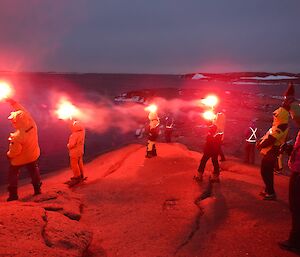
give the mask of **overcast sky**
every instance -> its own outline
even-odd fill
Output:
[[[87,72],[156,73],[226,72],[235,71],[276,71],[300,72],[300,0],[144,0],[0,0],[0,70],[29,71]]]

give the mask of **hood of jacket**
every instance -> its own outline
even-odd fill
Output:
[[[82,125],[79,121],[73,121],[71,128],[71,131],[74,132],[80,131],[84,129]]]
[[[10,120],[11,120],[14,125],[16,129],[21,130],[25,130],[29,129],[33,125],[30,118],[27,113],[21,110],[16,110],[18,111],[13,111],[8,118]]]
[[[273,114],[273,122],[272,126],[274,126],[274,127],[282,124],[286,124],[288,123],[289,113],[285,108],[281,107],[280,107],[274,111]]]

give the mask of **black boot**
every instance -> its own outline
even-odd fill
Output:
[[[152,148],[152,154],[153,156],[157,156],[156,148],[155,143]]]
[[[39,183],[34,185],[33,184],[34,190],[34,195],[38,195],[41,194],[41,188],[42,182]]]
[[[76,177],[72,178],[70,182],[68,183],[69,187],[72,187],[78,184],[83,181],[81,177],[79,176],[80,177]]]
[[[9,197],[8,196],[7,201],[11,201],[18,200],[18,196],[17,189],[19,189],[15,186],[10,186],[8,187]]]
[[[146,156],[144,157],[148,158],[152,158],[153,156],[152,151],[147,151],[146,154]]]

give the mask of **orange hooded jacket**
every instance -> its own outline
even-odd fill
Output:
[[[72,121],[71,126],[71,130],[72,132],[69,138],[69,140],[67,146],[69,150],[69,156],[72,158],[74,158],[82,156],[84,152],[85,131],[85,130],[81,124],[77,121]]]
[[[28,111],[21,105],[15,101],[11,100],[11,104],[15,111],[11,112],[11,113],[8,119],[11,120],[16,130],[14,133],[10,133],[9,142],[9,149],[7,155],[10,161],[11,165],[16,166],[27,164],[35,161],[39,158],[40,154],[40,150],[38,142],[38,138],[37,127],[35,122]]]

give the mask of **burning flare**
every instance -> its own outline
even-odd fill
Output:
[[[209,110],[207,111],[206,111],[202,114],[203,116],[206,120],[210,120],[210,121],[214,120],[216,116],[214,112],[210,110]]]
[[[6,98],[9,98],[12,94],[12,89],[10,85],[6,82],[1,81],[0,84],[0,101]]]
[[[218,104],[219,100],[217,96],[213,95],[208,95],[207,97],[201,100],[201,101],[203,104],[212,108]]]
[[[157,106],[154,104],[152,104],[148,106],[143,110],[148,111],[151,113],[153,113],[157,112]]]
[[[68,119],[73,119],[73,117],[78,115],[79,114],[79,110],[70,102],[66,100],[61,100],[59,104],[58,105],[57,109],[55,112],[59,119],[67,120]]]

